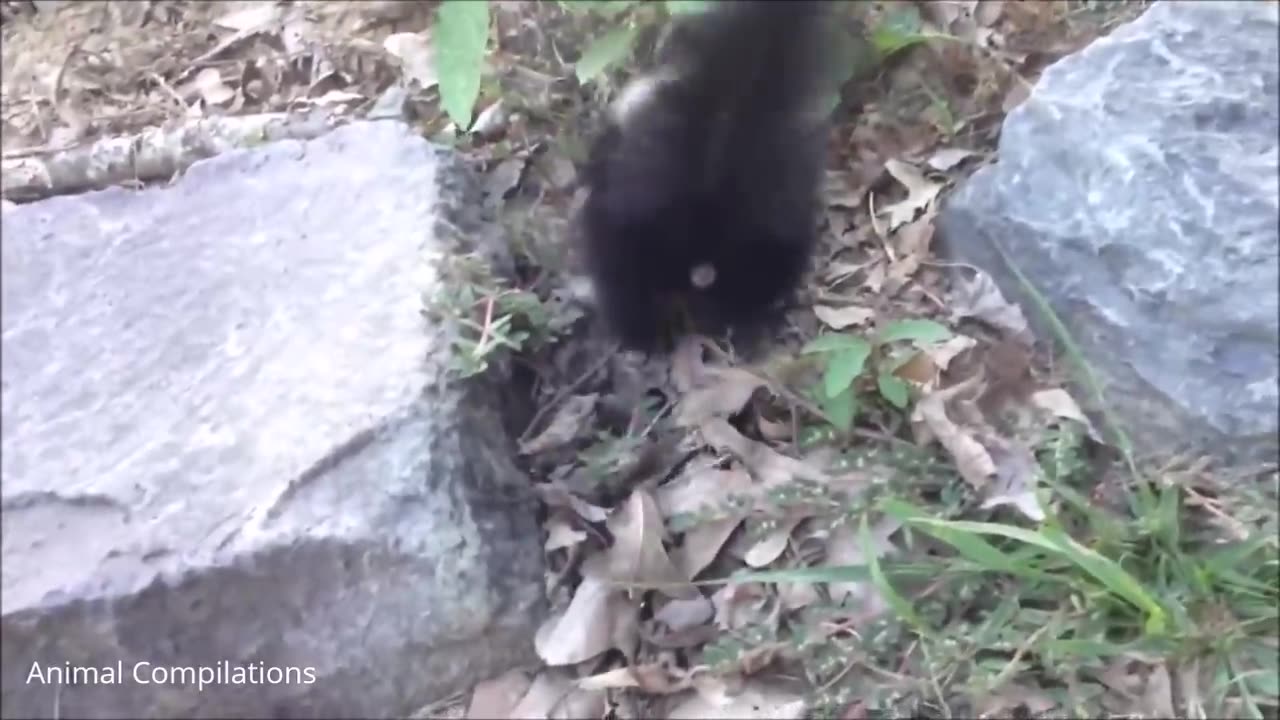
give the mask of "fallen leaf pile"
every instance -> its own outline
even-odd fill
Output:
[[[631,380],[669,399],[663,410],[626,422],[627,438],[593,436],[590,422],[612,391],[604,385],[562,400],[525,451],[570,447],[592,446],[590,472],[557,467],[539,490],[548,501],[547,552],[554,614],[540,630],[535,647],[545,666],[531,673],[516,672],[476,689],[468,717],[807,717],[830,688],[896,684],[873,669],[876,646],[869,642],[894,615],[893,602],[866,571],[882,559],[905,557],[902,520],[872,509],[888,487],[910,493],[913,484],[966,487],[974,513],[1007,510],[1029,527],[1045,517],[1040,471],[1031,448],[1065,422],[1097,436],[1069,395],[1036,375],[1031,333],[1020,310],[980,271],[948,276],[933,259],[934,222],[939,201],[951,185],[990,157],[993,124],[976,125],[968,136],[942,132],[932,120],[879,133],[888,121],[887,105],[869,105],[847,132],[846,152],[827,177],[826,256],[818,271],[811,315],[796,322],[806,336],[840,332],[867,337],[909,318],[933,318],[949,328],[947,336],[894,349],[893,372],[910,407],[905,425],[885,426],[882,411],[865,406],[856,425],[832,431],[824,405],[805,392],[823,371],[790,345],[762,363],[738,364],[706,338],[690,338],[675,352],[664,375],[647,368]],[[986,81],[993,89],[1021,86],[1004,49],[1001,3],[953,3],[942,23],[1003,59],[990,64],[968,58],[962,66],[973,73],[996,72]],[[997,711],[1018,707],[1046,711],[1034,688],[1010,684],[983,700]],[[658,446],[635,441],[635,434],[674,438],[681,452],[650,453],[644,473],[633,470],[637,455]],[[822,709],[855,718],[867,707],[854,695]],[[937,585],[906,588],[908,603],[927,596]],[[869,349],[864,361],[890,362],[881,349]],[[996,91],[983,101],[999,105],[1005,97]],[[858,365],[836,385],[856,380]],[[610,486],[602,493],[586,477]]]
[[[861,530],[855,519],[880,489],[912,479],[885,462],[839,463],[831,446],[795,452],[798,438],[790,431],[815,419],[803,406],[787,404],[800,394],[771,375],[767,366],[730,365],[705,338],[688,338],[673,355],[665,388],[677,398],[672,412],[657,428],[686,435],[692,453],[662,472],[650,473],[611,508],[597,505],[554,480],[538,486],[549,509],[546,546],[555,612],[537,634],[536,649],[546,666],[532,679],[518,672],[476,689],[470,717],[570,717],[586,708],[633,717],[803,717],[812,710],[812,686],[794,681],[810,642],[830,636],[853,637],[892,611],[888,601],[862,571],[875,560],[900,554],[901,521],[882,514]],[[1088,421],[1062,389],[1031,389],[1005,402],[1019,405],[1031,419],[1003,431],[979,409],[986,384],[982,363],[965,365],[970,376],[956,379],[946,373],[956,357],[978,354],[979,340],[958,334],[916,353],[911,374],[918,398],[910,418],[910,443],[925,454],[941,450],[984,509],[1008,505],[1030,524],[1043,518],[1036,460],[1028,454],[1036,432],[1066,419],[1088,428]],[[567,400],[546,421],[537,446],[548,448],[591,439],[578,430],[600,396],[585,393]],[[793,422],[767,420],[791,414]]]

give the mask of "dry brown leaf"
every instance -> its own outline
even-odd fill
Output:
[[[550,148],[537,157],[536,163],[544,176],[549,180],[553,187],[560,189],[571,188],[577,177],[577,171],[572,160],[556,148]]]
[[[984,718],[1009,717],[1021,706],[1025,705],[1032,717],[1042,717],[1057,707],[1058,703],[1046,692],[1042,689],[1010,681],[1005,683],[994,691],[980,698],[976,704],[977,715]]]
[[[213,20],[214,25],[227,29],[239,32],[250,32],[268,29],[281,19],[281,8],[273,3],[253,3],[248,6],[229,13]]]
[[[979,0],[972,12],[973,17],[976,23],[983,27],[990,27],[996,23],[1000,18],[1003,12],[1003,8],[1004,4],[1003,0]]]
[[[729,583],[715,592],[712,596],[711,601],[715,608],[716,625],[725,630],[735,630],[752,625],[763,624],[772,612],[769,608],[769,594],[765,586],[759,583],[750,582],[746,583]]]
[[[507,130],[511,115],[507,111],[507,104],[500,99],[489,104],[478,113],[469,131],[472,135],[483,138],[492,138],[497,137]]]
[[[763,684],[751,683],[734,695],[725,697],[722,702],[713,702],[701,693],[694,693],[671,709],[667,716],[672,720],[715,720],[719,719],[752,720],[759,719],[782,720],[797,720],[806,716],[807,705],[802,696],[783,689]]]
[[[222,105],[232,100],[236,94],[234,90],[223,82],[220,72],[217,68],[205,68],[196,75],[190,86],[191,90],[198,94],[207,105]]]
[[[838,717],[841,720],[866,720],[869,716],[868,708],[866,702],[862,700],[856,700],[846,705]]]
[[[1027,337],[1030,331],[1026,319],[1019,307],[1008,302],[992,278],[984,272],[976,271],[970,280],[961,279],[955,284],[950,312],[955,320],[967,317],[976,318],[999,330],[1007,332],[1016,337]]]
[[[1164,717],[1168,718],[1179,717],[1174,707],[1172,681],[1169,671],[1165,663],[1161,662],[1152,666],[1146,680],[1146,686],[1141,698],[1142,712],[1148,717]]]
[[[993,47],[993,43],[1001,37],[991,28],[985,27],[975,20],[972,13],[954,20],[950,25],[950,34],[959,40],[964,41],[967,45],[983,48]]]
[[[879,294],[882,290],[888,270],[888,265],[884,262],[878,262],[868,269],[866,276],[863,280],[862,285],[867,291],[873,294]]]
[[[319,26],[304,14],[299,12],[296,5],[291,14],[284,22],[278,35],[287,53],[291,56],[297,56],[311,51],[311,45],[316,44],[320,37]]]
[[[922,352],[915,352],[910,359],[894,370],[893,375],[897,377],[911,382],[924,389],[930,389],[936,380],[940,370],[929,354]]]
[[[1020,443],[1005,440],[995,436],[989,435],[983,438],[983,444],[995,464],[995,475],[982,505],[986,509],[1006,505],[1013,506],[1034,522],[1041,522],[1047,517],[1039,502],[1036,492],[1039,486],[1041,469],[1032,451]]]
[[[532,679],[521,670],[512,670],[500,676],[478,683],[473,690],[466,717],[472,720],[482,720],[492,718],[506,718],[527,695],[533,683]]]
[[[1033,87],[1031,83],[1015,74],[1013,82],[1001,103],[1002,110],[1006,115],[1026,101],[1030,97]]]
[[[1129,655],[1114,659],[1097,678],[1118,696],[1103,701],[1112,712],[1130,716],[1153,717],[1179,717],[1174,709],[1171,677],[1163,662],[1140,661]]]
[[[705,597],[700,595],[696,598],[684,599],[670,599],[654,615],[654,619],[659,621],[669,629],[673,631],[681,631],[710,622],[714,615],[714,605]]]
[[[543,431],[536,436],[520,443],[519,451],[521,455],[530,455],[561,447],[572,442],[581,436],[592,427],[599,394],[593,394],[575,395],[565,400],[557,409],[551,421]]]
[[[828,170],[825,179],[824,193],[823,197],[829,206],[852,209],[858,209],[861,205],[867,189],[867,185],[858,181],[851,173],[847,172]]]
[[[525,152],[517,152],[504,158],[494,167],[489,172],[485,180],[485,191],[492,198],[502,198],[506,197],[521,184],[531,161],[529,153]]]
[[[757,417],[756,423],[762,437],[768,440],[783,442],[787,442],[791,440],[793,436],[794,427],[791,423],[785,422],[776,422],[764,417]]]
[[[713,417],[726,417],[738,413],[747,403],[756,389],[765,385],[764,381],[750,372],[736,368],[708,368],[712,381],[705,386],[688,392],[680,401],[680,406],[676,420],[678,426],[685,427],[695,426]]]
[[[962,353],[976,346],[976,341],[972,338],[964,335],[956,334],[944,342],[927,344],[920,350],[926,354],[939,369],[946,370],[953,359]]]
[[[696,588],[687,584],[689,579],[673,564],[664,547],[665,531],[661,513],[657,503],[648,492],[636,488],[621,506],[608,519],[607,526],[614,538],[614,544],[607,553],[609,578],[617,582],[654,587],[670,597],[690,598],[699,594]]]
[[[579,688],[590,690],[597,690],[631,688],[639,687],[639,682],[633,673],[631,667],[620,667],[580,679],[576,682]]]
[[[952,387],[926,394],[918,402],[912,413],[912,423],[922,422],[933,438],[937,439],[953,458],[962,477],[974,488],[980,490],[985,488],[996,471],[995,463],[981,443],[950,420],[947,414],[946,402],[954,397],[970,390],[977,385],[977,377]]]
[[[1056,417],[1070,419],[1087,425],[1089,421],[1069,393],[1059,387],[1036,392],[1031,395],[1031,401],[1034,406],[1046,411]]]
[[[544,545],[544,549],[549,552],[574,546],[586,540],[588,536],[586,532],[576,529],[562,517],[550,517],[545,525],[547,532],[547,539]]]
[[[569,605],[564,612],[550,617],[535,634],[535,649],[546,665],[559,666],[575,664],[593,658],[613,647],[613,633],[615,618],[623,613],[628,605],[620,590],[598,575],[584,571],[586,566],[599,559],[599,555],[585,562],[583,577]]]
[[[528,690],[518,704],[506,715],[479,715],[469,716],[477,720],[488,717],[506,717],[514,719],[535,718],[541,720],[551,717],[553,711],[574,688],[573,681],[563,671],[549,670],[541,673],[534,679]]]
[[[977,0],[929,0],[918,4],[920,13],[927,23],[937,27],[938,31],[944,32],[952,36],[969,38],[964,34],[964,29],[974,25],[973,14]]]
[[[888,215],[887,231],[892,232],[901,226],[913,220],[918,212],[925,210],[931,206],[944,186],[944,183],[930,180],[912,165],[895,159],[891,159],[885,162],[885,169],[908,190],[908,196],[903,200],[878,209],[876,215]]]
[[[578,688],[574,688],[560,701],[549,716],[549,720],[579,720],[583,718],[598,718],[605,717],[608,706],[608,698],[606,692],[602,690]]]
[[[690,689],[691,685],[689,674],[670,663],[654,662],[635,666],[619,668],[578,680],[579,687],[598,690],[630,688],[637,688],[647,693],[662,695],[672,694]]]
[[[825,209],[824,214],[827,221],[827,227],[830,234],[835,243],[840,246],[853,247],[857,246],[857,234],[850,236],[850,231],[854,223],[852,211],[843,208],[833,207]]]
[[[708,380],[709,372],[702,356],[709,343],[705,338],[694,334],[689,334],[681,338],[672,354],[670,364],[670,375],[672,382],[679,392],[686,393],[704,385]]]
[[[687,531],[684,536],[684,543],[671,552],[672,561],[685,577],[694,578],[713,562],[742,520],[738,517],[710,522]]]
[[[807,607],[820,599],[816,583],[800,582],[783,582],[777,584],[776,589],[780,601],[787,610],[795,611]]]
[[[855,275],[871,265],[875,261],[871,261],[860,263],[853,263],[837,261],[832,261],[825,264],[821,272],[821,276],[824,282],[832,284],[837,284]]]
[[[674,480],[658,488],[655,494],[662,517],[668,519],[679,514],[709,514],[713,516],[723,516],[730,499],[736,496],[749,496],[755,493],[755,483],[749,474],[739,468],[693,467],[693,462],[689,467]]]
[[[983,371],[988,384],[980,401],[981,406],[987,410],[1007,406],[1015,402],[1024,403],[1036,386],[1032,370],[1033,355],[1032,348],[1015,340],[1001,339],[988,345],[982,360]]]
[[[665,653],[655,662],[633,666],[633,672],[637,679],[641,690],[648,693],[666,695],[682,692],[691,688],[693,671],[684,669],[676,663],[670,653]]]
[[[320,107],[330,107],[342,105],[353,105],[364,102],[367,98],[362,94],[354,92],[336,90],[329,90],[319,97],[315,98],[303,98],[298,101],[299,106],[305,106],[312,105]]]
[[[865,566],[869,558],[868,549],[864,547],[859,529],[846,522],[833,529],[827,540],[824,567]],[[828,588],[833,603],[844,603],[848,598],[853,600],[852,606],[858,609],[860,614],[877,615],[887,609],[888,605],[872,582],[868,581],[830,582]],[[874,547],[875,558],[883,557],[895,550],[889,539],[901,526],[900,522],[886,516],[868,528]]]
[[[747,677],[760,672],[773,665],[776,660],[788,654],[789,648],[786,644],[779,642],[773,642],[754,646],[742,652],[736,659],[736,664],[739,672]]]
[[[921,14],[927,22],[936,25],[941,31],[950,32],[952,24],[961,17],[971,13],[970,0],[928,0],[930,1],[917,3]]]
[[[928,257],[930,245],[935,231],[933,211],[927,211],[922,216],[903,227],[896,234],[895,252],[896,256],[891,262],[887,272],[886,283],[888,292],[894,293],[915,274],[921,263]]]
[[[695,666],[690,672],[693,690],[703,697],[705,701],[713,705],[722,705],[730,702],[733,695],[740,691],[744,684],[742,677],[735,674],[715,673],[705,666]]]
[[[1195,658],[1179,664],[1179,689],[1185,711],[1180,717],[1208,717],[1207,712],[1203,706],[1205,699],[1201,691],[1201,667],[1199,658]]]
[[[634,664],[640,637],[640,608],[637,603],[620,601],[615,603],[611,635],[613,646],[621,652],[629,664]]]
[[[935,230],[933,223],[935,213],[930,210],[904,227],[897,233],[895,247],[900,262],[913,257],[917,263],[929,256],[931,243]]]
[[[703,359],[703,352],[710,342],[699,336],[687,336],[682,338],[673,355],[671,363],[671,376],[673,383],[682,395],[676,422],[681,426],[696,425],[714,416],[727,416],[740,411],[750,399],[755,390],[765,384],[764,380],[745,370],[738,368],[707,365]]]
[[[871,309],[852,305],[844,306],[839,308],[825,305],[814,305],[813,311],[819,320],[831,328],[839,330],[868,324],[875,316],[875,311]]]
[[[584,501],[562,484],[555,481],[544,483],[538,483],[534,485],[534,489],[544,504],[553,508],[566,508],[585,520],[595,523],[606,521],[608,514],[608,510],[602,507]]]
[[[1057,417],[1072,420],[1081,424],[1086,430],[1090,438],[1097,442],[1103,442],[1101,437],[1089,419],[1081,410],[1078,405],[1066,390],[1057,388],[1034,392],[1031,396],[1032,405]]]
[[[742,435],[724,419],[715,419],[700,425],[701,434],[708,444],[732,453],[761,480],[763,486],[756,491],[766,490],[801,479],[813,482],[826,483],[831,479],[828,474],[802,461],[781,454],[766,445],[751,440]]]
[[[791,534],[795,527],[805,519],[806,515],[796,515],[778,520],[776,527],[752,545],[743,558],[748,565],[755,568],[761,568],[767,566],[779,557],[785,550],[790,540]]]
[[[934,169],[943,172],[947,171],[955,167],[965,160],[975,155],[974,151],[962,148],[945,148],[937,151],[928,159],[927,164]]]

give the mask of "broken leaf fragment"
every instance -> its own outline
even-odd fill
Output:
[[[703,387],[691,391],[681,399],[677,422],[681,426],[687,427],[697,425],[715,416],[727,417],[740,411],[750,400],[756,389],[764,385],[763,381],[754,374],[740,368],[715,368],[710,371],[711,381]]]
[[[852,305],[837,307],[822,305],[815,305],[813,311],[820,321],[835,330],[840,330],[850,327],[866,325],[875,317],[875,311],[869,308]]]
[[[535,650],[548,666],[572,665],[595,657],[613,647],[613,626],[619,610],[627,604],[620,590],[603,578],[585,573],[566,610],[545,621],[535,635]]]
[[[701,693],[694,693],[671,709],[667,716],[671,720],[722,720],[798,720],[806,716],[807,704],[800,695],[766,685],[753,683],[747,685],[738,692],[724,697],[721,702],[713,702]]]
[[[976,387],[977,383],[975,378],[954,386],[927,394],[918,401],[912,414],[912,421],[922,423],[932,437],[936,439],[953,458],[962,477],[975,489],[982,490],[996,473],[996,466],[986,449],[976,438],[949,418],[946,405],[948,401]]]
[[[1026,319],[1019,307],[1007,301],[993,279],[985,272],[975,272],[971,278],[958,280],[954,285],[951,309],[952,316],[957,319],[971,317],[982,321],[997,329],[1008,332],[1015,337],[1022,337],[1030,332]]]
[[[885,169],[907,189],[908,195],[902,200],[878,209],[877,215],[888,215],[887,231],[891,232],[913,220],[917,214],[927,209],[934,203],[945,184],[929,180],[920,171],[910,164],[894,159],[885,162]]]
[[[797,525],[805,519],[805,515],[796,513],[780,520],[775,527],[753,544],[749,549],[744,557],[744,561],[751,567],[760,568],[767,566],[779,558],[785,550],[791,538],[791,534]]]
[[[671,560],[664,547],[665,531],[661,513],[657,504],[648,492],[638,489],[608,518],[607,526],[614,537],[614,544],[607,553],[609,578],[615,582],[655,588],[670,597],[691,598],[699,594]]]
[[[437,85],[439,81],[430,40],[427,36],[419,33],[405,32],[391,34],[383,40],[383,48],[400,62],[402,72],[406,80],[416,83],[423,90],[428,90]]]
[[[472,719],[507,717],[527,694],[533,682],[525,673],[519,670],[512,670],[500,676],[480,682],[474,687],[466,717]]]

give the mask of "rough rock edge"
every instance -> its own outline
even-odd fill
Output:
[[[525,477],[514,465],[514,440],[503,426],[503,404],[509,373],[497,366],[483,376],[458,384],[448,383],[441,365],[422,359],[439,373],[404,410],[384,420],[376,435],[394,434],[395,428],[433,422],[432,418],[453,418],[449,428],[431,434],[431,474],[440,477],[458,477],[456,462],[466,457],[467,482],[450,483],[448,491],[465,493],[460,506],[473,511],[471,518],[483,535],[493,521],[528,518],[527,533],[508,527],[498,533],[509,538],[541,537],[535,519],[536,502]],[[7,655],[33,657],[59,652],[59,644],[39,641],[44,623],[79,625],[92,635],[92,626],[112,616],[127,623],[168,616],[177,621],[185,612],[199,616],[200,588],[228,572],[262,577],[277,560],[289,555],[281,548],[233,560],[223,567],[173,575],[161,573],[136,592],[120,597],[91,599],[50,615],[35,609],[5,619],[11,630],[25,626],[27,641],[16,646],[6,642]],[[476,660],[459,679],[468,684],[535,658],[531,639],[537,620],[545,611],[545,597],[541,592],[541,542],[529,546],[525,562],[487,563],[493,572],[486,582],[494,591],[489,597],[526,598],[522,606],[493,608],[494,621],[480,637],[459,637]],[[475,176],[454,154],[436,147],[438,192],[436,238],[437,247],[464,246],[485,229],[477,213],[479,192]],[[432,682],[456,661],[446,642],[415,664],[422,680],[416,692],[407,687],[399,708],[363,708],[362,713],[398,715],[466,688],[456,682],[446,687]],[[273,713],[281,717],[333,713],[322,697],[305,693],[279,695]],[[184,655],[182,633],[176,632],[168,647],[142,654],[118,645],[125,663],[141,659],[164,665],[170,654]],[[221,697],[188,709],[205,716],[238,712]],[[158,693],[151,709],[160,710],[185,696],[181,691],[175,696]],[[499,571],[504,567],[530,567],[526,577]],[[116,611],[105,605],[121,600],[135,607]],[[158,617],[143,610],[159,601]],[[501,545],[484,549],[492,555],[509,548]],[[43,647],[45,653],[23,652],[34,645]],[[192,605],[173,613],[175,603]],[[77,662],[71,653],[61,652],[69,662]],[[330,570],[346,571],[327,562]]]

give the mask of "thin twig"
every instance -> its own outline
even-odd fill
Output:
[[[549,411],[578,389],[592,376],[609,362],[617,352],[619,346],[616,341],[610,348],[599,360],[580,376],[571,383],[562,389],[545,405],[537,411],[520,437],[520,441],[527,440],[537,426]]]

